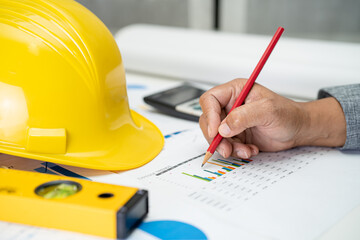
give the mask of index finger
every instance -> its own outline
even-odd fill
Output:
[[[202,95],[199,102],[202,109],[203,114],[203,118],[204,118],[208,126],[208,136],[212,138],[215,137],[218,131],[218,128],[221,122],[221,114],[223,107],[227,112],[229,112],[242,88],[246,82],[246,79],[236,79],[229,82],[215,87],[209,90]]]

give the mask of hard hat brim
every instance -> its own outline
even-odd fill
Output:
[[[28,152],[24,149],[10,147],[4,146],[0,146],[0,152],[21,157],[28,158],[73,166],[102,170],[127,170],[139,167],[149,162],[157,156],[163,148],[164,142],[164,138],[160,130],[150,121],[134,111],[130,111],[135,124],[134,126],[128,126],[126,132],[125,137],[123,132],[115,135],[115,139],[112,139],[111,143],[105,150],[95,151],[90,154],[84,153],[73,154],[69,153],[63,154],[49,154]]]

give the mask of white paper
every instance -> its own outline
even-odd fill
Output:
[[[179,143],[168,148],[169,154],[162,153],[156,160],[141,168],[119,174],[118,182],[146,187],[160,198],[165,192],[178,200],[177,208],[181,209],[184,205],[191,206],[195,210],[207,214],[208,218],[214,218],[226,225],[235,223],[236,228],[249,233],[254,233],[253,239],[260,237],[267,237],[275,239],[314,239],[319,236],[360,203],[360,179],[359,175],[360,167],[359,154],[344,154],[333,148],[304,147],[277,153],[262,153],[251,159],[254,160],[230,171],[221,176],[215,175],[205,171],[216,172],[222,168],[208,163],[204,168],[200,168],[206,143],[201,139],[201,134],[197,129],[178,136],[179,140],[187,139],[187,143],[179,147]],[[207,181],[184,175],[183,172],[204,177],[217,177],[213,180]],[[224,160],[217,153],[212,159]],[[193,214],[187,212],[190,220]],[[238,161],[227,159],[231,162],[238,163]],[[152,202],[151,206],[159,204]]]

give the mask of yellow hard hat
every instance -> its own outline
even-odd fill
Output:
[[[158,128],[144,117],[129,109],[124,70],[120,53],[112,35],[102,22],[86,8],[72,0],[0,0],[0,152],[23,157],[88,168],[108,170],[124,170],[138,167],[152,160],[161,150],[165,140]]]

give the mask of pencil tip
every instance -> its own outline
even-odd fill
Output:
[[[212,153],[207,151],[204,158],[202,165],[202,168],[208,160],[209,160],[212,155]]]

